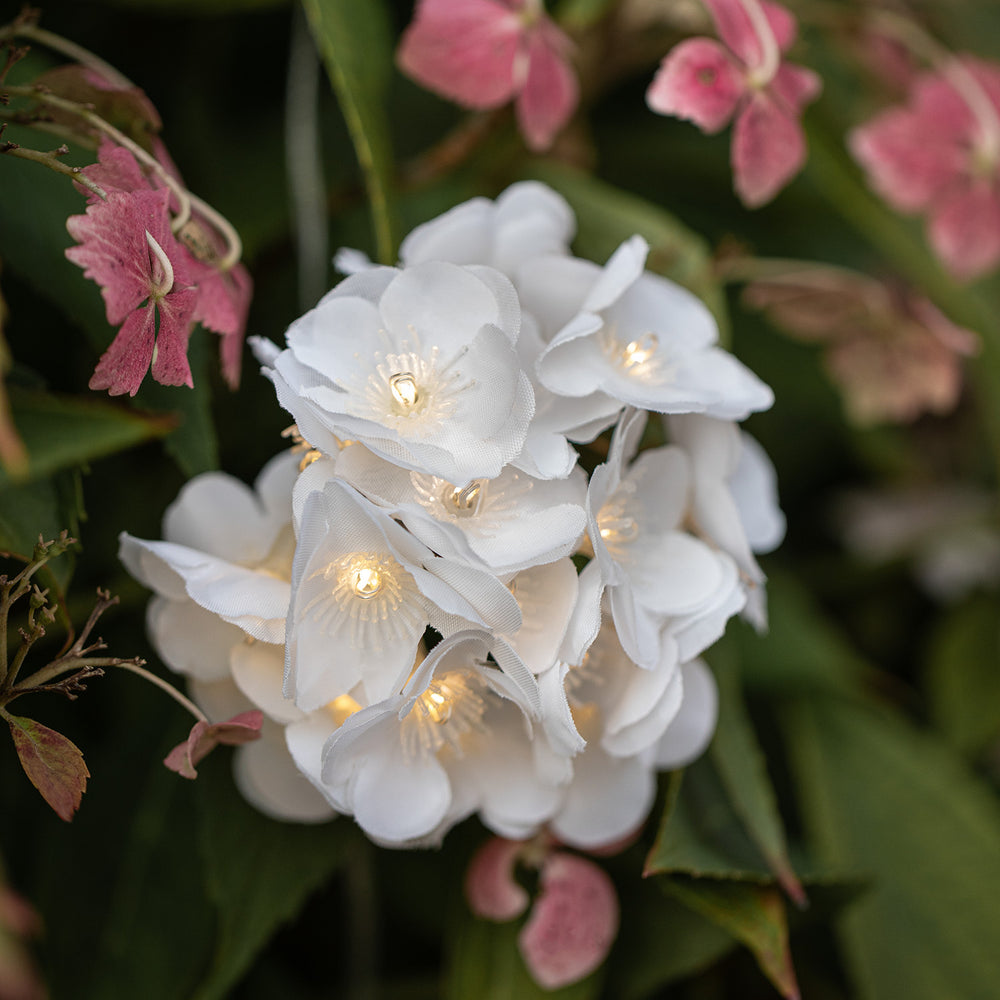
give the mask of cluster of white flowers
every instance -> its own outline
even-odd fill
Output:
[[[656,770],[681,766],[702,752],[715,729],[716,691],[710,671],[698,658],[737,612],[764,623],[763,576],[752,554],[775,546],[784,532],[771,468],[761,448],[734,423],[773,402],[769,388],[717,344],[717,327],[708,309],[687,290],[643,269],[648,248],[640,236],[626,241],[603,267],[569,254],[575,219],[561,196],[535,182],[510,187],[496,202],[475,199],[418,228],[403,242],[400,267],[376,267],[350,252],[339,259],[350,275],[288,330],[285,350],[261,340],[254,347],[301,442],[266,465],[253,490],[221,473],[191,480],[166,514],[163,542],[122,536],[122,557],[132,573],[157,593],[149,609],[149,630],[164,661],[190,677],[194,696],[216,719],[256,706],[266,714],[263,738],[236,751],[236,780],[249,800],[273,816],[308,822],[346,813],[379,843],[401,847],[436,843],[452,825],[475,813],[497,834],[522,839],[546,826],[565,843],[589,849],[620,840],[643,822],[654,799]],[[591,442],[614,426],[605,460],[588,476],[572,443]],[[638,450],[649,416],[659,414],[669,444]]]

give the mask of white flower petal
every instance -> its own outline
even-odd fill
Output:
[[[714,733],[718,712],[718,693],[714,677],[706,665],[701,660],[693,660],[681,666],[684,694],[681,706],[658,743],[656,749],[656,765],[662,769],[675,769],[684,766],[699,757],[707,747]]]

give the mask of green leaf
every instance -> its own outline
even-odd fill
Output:
[[[42,392],[24,390],[11,386],[10,395],[15,422],[28,451],[29,459],[26,475],[28,479],[44,478],[61,469],[75,466],[170,432],[174,425],[169,418],[139,414],[98,397],[61,397]],[[0,491],[11,484],[11,477],[0,468]]]
[[[83,271],[65,257],[65,250],[74,244],[66,228],[67,217],[85,212],[86,204],[69,179],[26,161],[0,156],[0,189],[4,194],[0,207],[0,257],[11,270],[60,308],[71,321],[86,332],[91,346],[96,351],[102,351],[110,344],[112,331],[107,321],[104,304],[97,287],[83,277]],[[33,146],[44,136],[22,130],[18,137],[9,128],[5,138]],[[94,157],[81,156],[77,150],[72,157],[73,164],[90,162]],[[17,344],[12,342],[11,351],[17,357]]]
[[[393,57],[388,17],[383,0],[303,0],[310,27],[345,118],[363,172],[372,210],[378,258],[388,265],[395,261],[396,247],[395,225],[390,200],[393,160],[388,123],[385,111]]]
[[[105,767],[103,789],[106,796],[116,794],[108,788],[118,783],[117,795],[122,805],[114,812],[105,800],[106,813],[100,820],[107,851],[116,853],[106,890],[111,899],[108,914],[101,931],[99,951],[90,957],[94,980],[89,990],[76,987],[69,995],[79,995],[89,1000],[112,1000],[140,996],[145,1000],[189,1000],[209,958],[213,925],[211,909],[205,898],[204,875],[198,848],[198,818],[194,790],[160,763],[168,741],[178,733],[170,724],[164,727],[163,714],[181,729],[186,720],[170,707],[151,724],[167,731],[157,754],[144,728],[135,724],[139,716],[131,716],[133,731],[142,730],[145,742],[121,733],[119,738],[133,741],[130,748],[147,766],[137,774],[135,785],[122,784],[122,762],[114,761]],[[142,691],[140,706],[155,706],[157,695]],[[116,816],[125,829],[108,832],[106,828]],[[95,800],[102,789],[94,788]]]
[[[1000,734],[1000,671],[996,668],[1000,654],[1000,626],[997,619],[996,595],[981,594],[949,614],[939,625],[931,640],[924,680],[927,706],[932,722],[957,750],[967,756],[976,756]]]
[[[518,935],[523,921],[496,923],[471,916],[464,902],[457,904],[446,938],[448,950],[446,957],[444,1000],[526,1000],[589,1000],[599,995],[603,976],[603,968],[577,983],[552,991],[543,989],[531,978],[518,949]]]
[[[772,572],[768,578],[769,630],[763,637],[747,626],[737,622],[727,632],[722,644],[733,643],[738,650],[744,678],[749,687],[784,696],[797,692],[820,692],[862,697],[878,677],[845,640],[841,632],[826,618],[812,601],[800,582],[782,572]]]
[[[613,1000],[646,1000],[667,984],[697,973],[713,964],[737,946],[737,939],[711,921],[663,893],[659,879],[635,882],[622,886],[622,925],[610,961],[607,980],[614,984]]]
[[[214,754],[201,765],[197,785],[201,793],[202,841],[209,894],[217,912],[218,928],[214,957],[207,975],[195,994],[198,1000],[227,997],[273,934],[287,921],[295,917],[308,898],[339,866],[349,861],[348,845],[355,836],[353,825],[345,819],[317,825],[294,824],[269,819],[245,802],[236,789],[226,754]]]
[[[737,658],[723,654],[712,658],[720,696],[719,718],[715,735],[710,747],[710,756],[733,807],[743,825],[762,853],[769,867],[791,899],[801,906],[806,902],[803,890],[788,858],[784,825],[778,810],[774,789],[751,721],[743,701]]]
[[[766,883],[774,880],[759,851],[750,839],[733,808],[726,790],[709,758],[703,757],[683,771],[672,774],[668,801],[657,837],[645,863],[644,875],[676,873],[725,879]]]
[[[555,12],[556,19],[560,25],[571,30],[580,30],[588,28],[607,15],[615,4],[615,0],[561,0]]]
[[[650,245],[648,268],[688,288],[702,299],[715,315],[723,338],[728,337],[729,319],[723,290],[713,274],[711,252],[707,242],[662,208],[577,170],[550,162],[534,161],[524,174],[551,185],[565,197],[577,215],[578,231],[575,247],[580,256],[603,262],[625,240],[636,233],[642,235]]]
[[[0,709],[0,714],[8,723],[18,756],[26,774],[31,782],[61,819],[69,823],[78,808],[90,774],[84,762],[82,752],[65,736],[29,718],[11,715]]]
[[[46,539],[56,538],[64,528],[78,538],[79,503],[76,494],[77,477],[75,473],[63,471],[52,478],[8,487],[0,491],[0,549],[26,557],[30,556],[40,536]],[[46,565],[44,573],[50,571],[59,588],[64,591],[75,567],[71,552]]]
[[[787,920],[784,901],[778,889],[710,880],[668,879],[662,882],[664,890],[688,907],[712,921],[742,942],[752,951],[761,969],[782,995],[790,1000],[797,1000],[799,993],[789,949]]]
[[[844,914],[838,928],[860,998],[867,1000],[939,1000],[943,997],[984,1000],[995,997],[1000,974],[1000,951],[996,946],[996,909],[1000,878],[1000,804],[949,749],[896,714],[829,697],[822,700],[805,699],[785,707],[783,717],[789,754],[797,780],[804,821],[822,863],[873,873],[874,888]]]
[[[260,10],[289,5],[289,0],[102,0],[105,6],[155,11],[183,16],[209,16]]]

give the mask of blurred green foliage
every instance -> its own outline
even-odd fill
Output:
[[[330,244],[388,257],[400,232],[477,193],[493,195],[517,177],[538,176],[562,191],[579,214],[579,252],[603,259],[625,236],[641,231],[654,247],[653,265],[703,296],[731,335],[732,349],[776,389],[775,409],[748,422],[776,462],[790,530],[784,546],[768,559],[771,632],[762,638],[738,623],[710,658],[720,678],[724,732],[705,759],[663,784],[659,827],[609,865],[623,899],[623,929],[606,969],[553,997],[702,1000],[776,995],[738,943],[747,944],[778,988],[791,996],[788,953],[807,996],[828,1000],[996,996],[1000,877],[1000,691],[995,590],[982,588],[946,609],[920,591],[903,557],[874,571],[842,546],[833,506],[842,491],[932,482],[974,482],[995,490],[1000,438],[1000,326],[996,280],[961,289],[942,273],[914,223],[897,218],[868,192],[843,148],[843,131],[879,105],[845,39],[805,22],[799,58],[822,67],[828,88],[808,119],[813,154],[805,171],[774,204],[750,214],[731,195],[727,140],[651,114],[642,100],[654,63],[640,60],[594,88],[583,124],[549,161],[527,156],[507,115],[465,160],[429,174],[423,154],[463,120],[462,112],[407,82],[391,66],[390,48],[413,12],[408,2],[307,0],[305,8],[334,86],[321,95],[319,124]],[[221,753],[192,787],[159,764],[187,727],[177,706],[125,675],[97,681],[77,704],[26,698],[21,704],[82,747],[93,779],[71,828],[46,811],[10,753],[0,755],[0,848],[12,885],[42,910],[47,930],[38,955],[55,999],[200,998],[438,997],[500,1000],[538,996],[513,945],[519,927],[473,921],[459,895],[464,864],[483,832],[473,821],[451,834],[441,852],[400,855],[370,847],[345,819],[323,827],[284,826],[260,816],[238,799]],[[32,459],[25,482],[0,472],[0,548],[24,553],[38,536],[69,527],[82,544],[51,569],[76,622],[100,585],[123,598],[101,623],[113,652],[154,659],[143,629],[145,594],[116,561],[118,532],[157,538],[164,509],[190,475],[218,466],[248,481],[281,446],[285,415],[247,352],[242,386],[232,394],[217,375],[215,335],[199,329],[192,340],[193,391],[148,384],[132,402],[88,395],[86,380],[112,335],[98,293],[65,258],[65,219],[84,205],[64,178],[0,156],[0,254],[14,416]],[[283,99],[292,5],[271,0],[51,0],[43,24],[97,52],[144,88],[163,115],[165,140],[191,188],[228,215],[242,234],[255,285],[249,332],[278,341],[299,310],[283,143]],[[898,429],[851,427],[814,348],[791,342],[744,309],[717,279],[712,253],[734,243],[755,253],[825,261],[906,278],[985,340],[972,377],[978,392],[953,415]],[[943,41],[995,57],[997,11],[987,0],[923,6]],[[571,28],[600,24],[611,3],[577,0],[562,4]],[[814,907],[801,915],[774,888],[795,868]]]

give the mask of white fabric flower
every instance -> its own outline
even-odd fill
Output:
[[[338,465],[338,475],[391,514],[434,551],[463,561],[465,549],[470,549],[477,562],[489,567],[497,575],[509,574],[528,567],[557,560],[575,550],[585,528],[586,478],[581,469],[562,480],[538,480],[508,465],[494,479],[478,478],[463,487],[428,473],[404,469],[382,460],[364,448],[352,447],[343,452]]]
[[[691,483],[690,460],[680,448],[671,446],[643,451],[629,467],[627,463],[634,453],[646,421],[645,412],[627,410],[613,436],[608,461],[592,473],[588,497],[588,533],[595,556],[580,576],[582,610],[573,633],[575,646],[584,649],[596,635],[600,622],[600,599],[606,589],[618,637],[629,656],[641,667],[652,670],[661,657],[661,633],[667,628],[678,641],[681,657],[687,659],[706,647],[695,648],[708,634],[717,639],[728,617],[746,601],[732,559],[683,531],[683,520],[689,507]]]
[[[400,261],[407,266],[430,261],[445,261],[463,265],[484,264],[497,269],[511,278],[525,262],[542,255],[566,254],[576,228],[572,209],[560,195],[539,182],[527,181],[511,185],[493,202],[483,198],[475,198],[414,229],[403,241],[400,248]]]
[[[760,445],[731,422],[693,414],[667,417],[667,424],[672,440],[685,449],[691,460],[693,475],[692,518],[700,534],[733,557],[750,588],[744,614],[759,630],[766,627],[766,606],[763,585],[766,579],[753,553],[771,551],[784,535],[784,518],[777,501],[776,478],[773,467]]]
[[[304,710],[310,712],[360,684],[370,704],[399,692],[410,670],[418,644],[428,623],[445,634],[474,625],[514,632],[521,625],[520,613],[511,592],[489,572],[438,557],[391,517],[337,478],[327,481],[318,489],[312,485],[323,477],[324,467],[316,462],[305,470],[297,486],[298,545],[292,572],[292,597],[288,612],[285,692]]]
[[[379,267],[349,277],[323,298],[317,307],[291,325],[287,333],[288,348],[276,355],[266,373],[276,385],[280,402],[287,407],[313,447],[325,447],[311,432],[315,424],[337,438],[360,441],[388,461],[465,486],[475,477],[493,478],[522,448],[534,407],[530,384],[518,361],[515,346],[521,324],[518,298],[508,279],[494,269],[431,262],[403,270]]]
[[[718,331],[711,313],[696,296],[671,281],[643,270],[649,246],[637,235],[623,243],[602,269],[588,261],[558,257],[535,261],[517,275],[518,288],[528,308],[544,326],[559,329],[537,363],[540,383],[559,395],[582,396],[599,391],[624,403],[662,413],[699,412],[726,419],[743,419],[751,412],[769,407],[774,400],[770,389],[729,353],[716,346]]]
[[[199,669],[199,652],[184,642],[185,636],[203,636],[212,649],[221,649],[229,640],[240,641],[243,633],[266,642],[282,642],[289,597],[289,581],[294,543],[291,512],[292,485],[298,470],[298,458],[286,452],[271,460],[261,473],[253,491],[233,477],[220,473],[208,473],[189,481],[164,517],[164,541],[144,541],[122,532],[119,555],[133,576],[164,599],[151,604],[149,623],[153,640],[165,661],[178,670],[207,679]],[[230,632],[225,625],[238,627]]]
[[[322,778],[332,802],[351,814],[370,837],[381,843],[399,846],[439,839],[452,824],[478,810],[485,824],[504,837],[524,838],[534,832],[558,807],[561,787],[547,779],[548,769],[535,763],[537,755],[552,753],[544,739],[532,738],[532,723],[539,718],[541,703],[533,677],[508,646],[484,633],[464,631],[442,641],[417,668],[402,692],[351,716],[331,737],[324,748]]]

